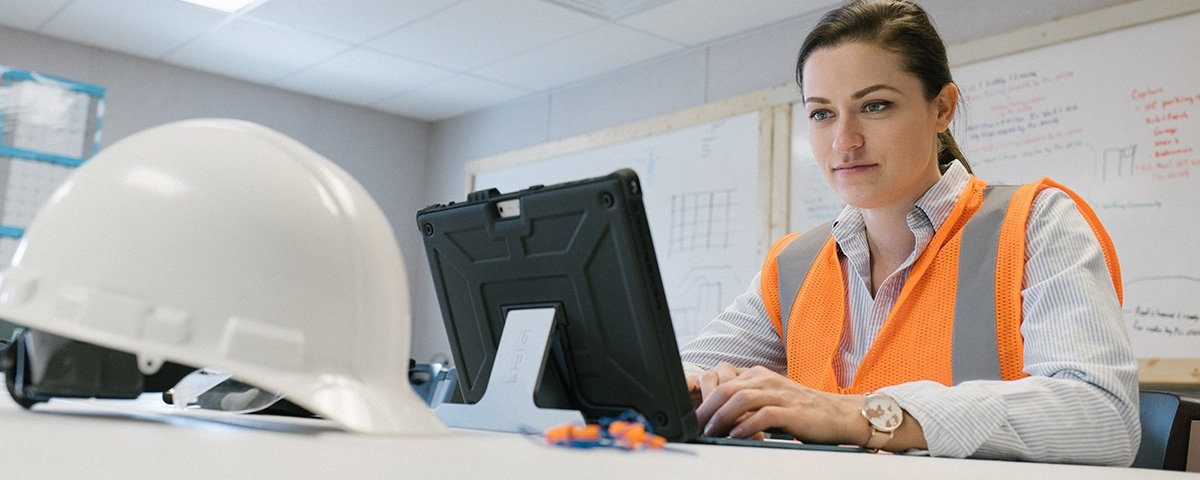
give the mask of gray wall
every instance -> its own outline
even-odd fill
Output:
[[[99,85],[107,89],[107,100],[101,144],[108,145],[142,129],[176,120],[201,117],[228,117],[254,121],[293,137],[339,164],[365,186],[386,213],[396,232],[410,272],[428,272],[413,265],[425,265],[423,247],[413,225],[413,213],[423,205],[431,126],[422,122],[160,63],[12,29],[0,28],[0,64]],[[431,323],[416,321],[418,336],[430,336],[420,330]],[[432,325],[444,336],[440,322]]]

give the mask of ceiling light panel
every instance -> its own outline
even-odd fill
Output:
[[[242,9],[256,0],[181,0],[181,1],[217,10],[228,13],[232,13]]]

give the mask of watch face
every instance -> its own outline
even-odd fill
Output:
[[[899,427],[903,418],[903,411],[897,402],[889,396],[883,395],[868,395],[862,409],[863,414],[875,429],[885,432],[890,432]]]

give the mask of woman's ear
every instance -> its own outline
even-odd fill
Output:
[[[959,90],[956,84],[952,82],[946,84],[934,100],[937,116],[937,132],[944,132],[948,129],[955,115],[959,98]]]

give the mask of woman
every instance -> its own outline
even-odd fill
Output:
[[[684,349],[683,356],[700,421],[708,435],[756,436],[768,428],[783,429],[802,441],[860,445],[892,451],[927,450],[935,456],[1000,458],[1129,466],[1140,442],[1136,368],[1121,315],[1119,270],[1109,239],[1087,204],[1064,187],[1046,180],[1018,188],[990,187],[972,175],[948,130],[960,95],[950,75],[944,45],[922,8],[905,0],[859,0],[829,12],[805,39],[796,68],[814,155],[832,188],[848,205],[831,225],[779,240],[748,290]]]

